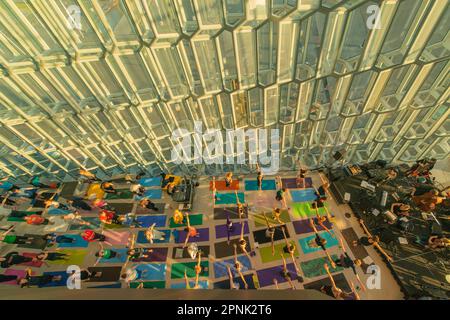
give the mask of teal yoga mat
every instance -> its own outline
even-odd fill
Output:
[[[217,193],[217,199],[215,202],[216,205],[225,204],[236,204],[236,197],[235,193]],[[240,192],[237,192],[240,203],[245,203],[245,198],[244,193]]]

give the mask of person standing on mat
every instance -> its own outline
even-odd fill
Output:
[[[359,244],[361,244],[365,246],[369,246],[371,245],[378,249],[381,254],[386,258],[388,262],[393,262],[393,260],[385,251],[379,244],[380,240],[381,239],[377,236],[373,236],[368,229],[365,224],[363,219],[360,219],[359,221],[364,231],[367,235],[367,237],[361,237],[358,241],[354,241],[352,245],[356,246]]]
[[[228,211],[227,213],[227,218],[226,222],[227,232],[227,243],[230,244],[230,236],[233,231],[234,227],[233,229],[233,224],[232,219],[231,221]]]
[[[236,202],[238,210],[238,215],[240,220],[241,219],[245,217],[245,210],[247,206],[245,206],[240,202],[237,191],[235,189]]]
[[[331,286],[327,285],[322,286],[320,290],[321,291],[326,294],[330,296],[339,300],[360,300],[360,298],[356,291],[352,282],[350,282],[350,286],[352,290],[352,292],[351,293],[347,293],[337,287],[333,277],[329,270],[329,266],[325,262],[324,267],[331,283]]]
[[[266,237],[271,239],[272,256],[276,255],[275,254],[274,240],[275,228],[272,226],[267,218],[265,213],[263,213],[264,218],[266,223],[267,228],[265,233]]]
[[[263,176],[262,171],[258,163],[256,163],[257,175],[257,182],[258,190],[262,191],[262,186]]]
[[[117,214],[113,211],[105,210],[101,210],[100,215],[99,213],[99,218],[101,222],[109,225],[114,224],[118,225],[122,225],[125,219],[125,217]]]
[[[284,224],[281,220],[281,209],[279,208],[274,208],[272,212],[272,218],[275,220],[280,224]]]
[[[142,185],[138,184],[132,184],[130,187],[130,191],[134,194],[141,197],[143,196],[145,192],[145,189]]]
[[[100,247],[100,249],[99,251],[95,253],[95,255],[97,258],[97,259],[93,266],[95,267],[102,259],[104,260],[108,260],[118,258],[120,258],[120,254],[117,252],[113,250],[109,249],[105,249],[102,244],[103,243],[99,243]]]
[[[159,210],[156,206],[150,199],[146,198],[145,198],[141,200],[139,204],[142,208],[151,209],[149,210],[157,211]]]
[[[234,245],[234,267],[239,275],[241,279],[244,284],[244,288],[247,289],[248,289],[248,285],[242,273],[242,266],[238,259],[237,254],[237,246],[234,242],[233,247]]]
[[[199,278],[201,271],[202,273],[201,258],[201,251],[199,251],[197,255],[198,261],[197,259],[197,263],[194,268],[195,274],[195,283],[193,289],[199,289]]]
[[[281,258],[282,256],[283,264],[283,268],[281,272],[282,277],[286,280],[287,280],[289,284],[292,287],[290,288],[294,290],[296,289],[292,281],[292,278],[290,273],[287,267],[286,259],[285,258],[282,252],[280,252]]]
[[[187,274],[187,269],[185,268],[184,272],[184,276],[186,289],[196,289],[192,287],[191,288]]]
[[[231,185],[233,181],[232,177],[233,175],[233,173],[232,172],[228,172],[225,177],[225,184],[228,189]]]
[[[297,187],[304,189],[306,188],[306,184],[305,181],[307,170],[302,168],[302,166],[300,160],[298,160],[298,172],[296,180]]]
[[[104,181],[106,182],[102,182],[100,186],[101,190],[109,194],[118,194],[118,192],[114,187],[113,183],[108,181]]]
[[[229,279],[230,283],[230,289],[234,290],[238,290],[239,288],[239,284],[234,282],[233,275],[231,269],[229,265],[226,266]]]
[[[154,240],[164,241],[165,239],[165,235],[164,233],[157,230],[155,230],[156,223],[154,223],[146,230],[145,235],[146,238],[149,243],[153,244],[154,242]]]
[[[180,210],[176,209],[174,212],[173,218],[173,222],[176,224],[180,225],[183,224],[184,218],[183,214]]]
[[[186,211],[186,218],[187,228],[185,229],[186,233],[186,238],[184,244],[184,249],[186,247],[190,237],[194,238],[194,237],[198,238],[200,235],[196,228],[191,226],[190,223],[189,219],[189,215]]]
[[[285,198],[285,194],[286,190],[285,188],[280,188],[276,193],[276,197],[275,197],[277,201],[279,201],[283,204],[284,208],[290,209],[287,206]]]
[[[0,257],[0,267],[5,269],[10,267],[10,266],[22,264],[32,262],[33,258],[24,256],[15,251],[14,252],[10,252],[3,257]]]
[[[313,219],[310,219],[310,224],[315,234],[315,239],[308,244],[311,247],[320,247],[325,253],[330,263],[333,268],[336,268],[336,265],[334,261],[333,261],[326,248],[327,240],[319,235],[318,231],[316,227]]]
[[[243,222],[241,222],[241,232],[239,241],[239,245],[242,252],[250,259],[250,257],[249,253],[246,248],[247,244],[247,242],[244,237],[244,231],[245,223]]]
[[[300,270],[297,264],[295,257],[296,248],[295,244],[289,242],[286,236],[285,226],[281,226],[281,228],[286,245],[283,249],[284,251],[285,252],[290,254],[288,255],[290,255],[297,272],[300,272]]]
[[[335,265],[346,269],[348,268],[352,269],[353,272],[362,290],[365,291],[365,285],[364,285],[356,271],[356,266],[361,266],[363,262],[359,259],[357,259],[353,260],[348,254],[345,249],[343,239],[339,237],[340,247],[343,251],[343,254],[340,255],[339,259],[335,259]]]
[[[213,205],[215,205],[215,203],[218,199],[215,183],[215,177],[213,176],[212,186],[213,200]]]
[[[93,242],[97,240],[100,242],[105,242],[106,240],[106,236],[102,234],[96,233],[95,231],[88,229],[81,233],[81,236],[84,240],[89,242]]]
[[[328,233],[334,238],[336,236],[325,226],[324,222],[327,221],[327,217],[323,216],[320,216],[319,211],[317,207],[317,206],[315,207],[317,224],[319,225]],[[330,223],[331,225],[331,222]]]

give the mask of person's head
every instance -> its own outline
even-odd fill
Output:
[[[97,257],[103,257],[104,256],[104,252],[105,251],[101,250],[99,251],[94,255]]]
[[[375,235],[372,239],[373,243],[378,243],[380,240],[379,236],[377,235]]]
[[[410,210],[410,206],[406,204],[402,204],[399,209],[402,211],[408,211]]]
[[[320,243],[324,246],[327,244],[327,240],[324,238],[320,238]]]
[[[127,278],[127,274],[126,273],[122,273],[124,274],[121,274],[121,279],[123,279],[123,280]]]
[[[286,189],[284,188],[281,189],[282,192],[286,192]]]
[[[356,259],[355,258],[354,263],[356,266],[361,266],[362,265],[362,261],[360,259]]]
[[[323,185],[324,189],[328,189],[330,187],[330,183],[329,182],[325,182]]]

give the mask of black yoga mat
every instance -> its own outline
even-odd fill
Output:
[[[214,289],[231,289],[230,286],[230,281],[227,277],[227,280],[225,280],[214,283]],[[248,289],[256,289],[255,284],[253,278],[253,274],[248,274],[244,275],[244,278],[247,283],[248,287]],[[244,289],[244,283],[239,275],[233,277],[233,282],[239,284],[239,289]],[[233,271],[233,267],[232,270],[233,276],[237,274]]]
[[[239,246],[239,239],[232,239],[234,240],[230,240],[230,244],[226,243],[228,242],[226,241],[215,243],[215,254],[216,258],[222,258],[232,256],[234,255],[234,248],[233,243],[235,243],[238,245],[237,250],[238,255],[239,254],[243,254]],[[247,236],[243,238],[247,241],[247,252],[249,252],[250,254],[251,249],[249,239]]]
[[[337,287],[346,292],[350,292],[352,290],[351,289],[343,273],[338,273],[340,274],[334,274],[333,277]],[[304,289],[310,289],[319,290],[322,286],[326,285],[330,286],[331,282],[328,276],[327,277],[307,284],[304,284]]]
[[[266,236],[266,232],[267,228],[262,230],[254,231],[253,234],[255,242],[259,243],[260,244],[270,243],[271,242],[271,238]],[[284,237],[281,228],[281,226],[276,226],[275,229],[274,237],[274,241],[283,240],[284,240]],[[290,236],[288,231],[285,227],[286,236],[289,242],[289,240]]]
[[[179,247],[174,247],[172,253],[172,258],[174,259],[184,259],[191,258],[187,250],[187,248]],[[208,256],[210,253],[210,247],[208,246],[198,246],[198,249],[202,251],[202,257],[208,257]],[[179,249],[183,250],[183,256],[180,258],[181,257],[176,257],[177,249]]]
[[[47,245],[47,241],[43,239],[43,235],[26,234],[23,236],[32,237],[33,237],[33,241],[32,239],[31,244],[22,244],[18,245],[18,247],[23,248],[35,249],[44,250]]]
[[[114,208],[114,211],[118,214],[122,215],[123,214],[131,213],[133,209],[134,204],[132,203],[109,203],[110,208]]]
[[[111,282],[118,281],[120,278],[122,267],[123,266],[118,266],[116,267],[90,267],[89,266],[88,271],[92,273],[101,272],[101,276],[95,276],[95,275],[88,280],[88,282]]]
[[[214,208],[214,220],[226,220],[228,214],[230,219],[239,219],[238,209],[237,206],[233,206],[235,207],[226,207]],[[248,216],[248,209],[246,206],[244,209],[244,213],[243,218],[247,218]]]

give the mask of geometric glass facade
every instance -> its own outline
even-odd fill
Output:
[[[382,158],[390,162],[410,162],[423,157],[446,158],[450,153],[450,41],[449,37],[450,9],[449,0],[391,0],[377,1],[355,0],[153,0],[149,1],[131,0],[3,0],[0,4],[0,174],[20,177],[42,174],[62,179],[74,176],[80,167],[107,174],[144,169],[152,173],[160,171],[209,174],[231,168],[177,165],[171,161],[171,133],[177,128],[193,129],[193,121],[202,121],[204,128],[230,129],[243,128],[276,128],[280,130],[281,170],[292,170],[298,157],[309,167],[319,167],[328,162],[336,151],[345,150],[346,162],[364,162]],[[233,172],[246,172],[247,166],[235,166]]]

